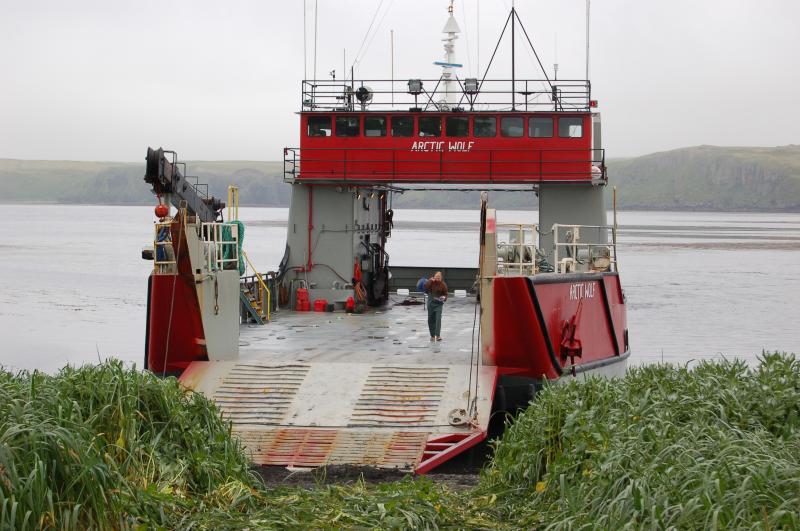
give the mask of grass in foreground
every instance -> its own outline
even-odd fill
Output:
[[[660,365],[631,369],[625,379],[576,382],[546,388],[496,443],[496,454],[475,489],[457,492],[423,478],[373,486],[361,483],[314,488],[266,488],[250,469],[239,447],[213,405],[199,395],[182,390],[174,379],[160,380],[149,374],[126,369],[118,362],[61,371],[56,375],[0,372],[0,529],[77,528],[274,528],[279,527],[458,528],[661,528],[800,527],[800,365],[793,355],[765,354],[759,366],[751,369],[741,362],[703,363],[692,369]]]

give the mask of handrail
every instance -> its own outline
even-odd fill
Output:
[[[436,111],[458,109],[506,111],[523,110],[547,110],[551,112],[590,111],[594,106],[591,99],[591,84],[588,80],[576,79],[482,79],[477,90],[468,90],[462,79],[456,79],[458,86],[443,84],[441,77],[437,79],[419,79],[419,91],[409,92],[407,80],[371,79],[344,81],[332,79],[303,80],[301,84],[301,109],[306,112],[323,111],[342,111],[346,112],[365,111],[422,111],[431,108]],[[359,89],[366,89],[367,98],[362,102],[359,98]],[[448,97],[459,101],[445,102]],[[521,100],[513,96],[524,95]]]
[[[496,223],[495,227],[497,254],[497,273],[506,275],[511,274],[534,274],[538,272],[536,264],[536,235],[538,231],[538,224],[533,224]],[[516,254],[517,261],[513,262],[506,261],[507,256],[503,252],[509,248],[513,249]],[[509,242],[500,240],[501,229],[509,229]],[[526,249],[531,253],[530,261],[525,261],[525,253]],[[515,242],[511,240],[515,235],[518,240]]]
[[[242,255],[245,259],[247,263],[255,274],[259,282],[261,289],[261,295],[262,311],[266,307],[266,318],[268,322],[270,320],[271,298],[271,293],[269,289],[264,281],[262,276],[256,269],[250,260],[246,252],[242,248]],[[264,293],[266,293],[266,305],[264,303]]]
[[[584,248],[590,251],[595,248],[606,248],[609,252],[609,269],[618,272],[616,236],[616,228],[612,226],[602,225],[575,225],[559,224],[557,223],[552,226],[553,239],[554,265],[557,271],[561,268],[559,251],[563,246],[571,256],[566,257],[574,261],[578,260],[577,253],[579,248]],[[580,242],[580,229],[590,229],[604,232],[612,235],[612,243],[602,243]],[[573,231],[572,237],[572,241],[563,242],[559,241],[559,229],[567,229]]]
[[[392,147],[342,147],[284,148],[284,179],[355,182],[366,181],[472,182],[524,183],[528,182],[537,183],[549,181],[607,183],[607,175],[604,149],[582,147],[553,149],[524,147],[475,148],[465,152],[448,151],[448,140],[437,140],[431,143],[441,144],[440,148],[423,152],[410,152],[408,148]],[[404,157],[396,157],[399,152]]]

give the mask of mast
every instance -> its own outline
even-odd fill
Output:
[[[515,110],[515,21],[516,15],[515,8],[512,1],[511,16],[511,39],[512,63],[511,67],[512,77],[512,111]]]
[[[439,101],[439,106],[443,109],[449,109],[455,100],[455,95],[460,94],[460,91],[453,88],[453,69],[462,67],[463,65],[455,62],[455,53],[454,48],[460,29],[453,15],[453,0],[451,0],[450,4],[448,8],[449,16],[445,26],[442,31],[447,35],[443,39],[445,55],[443,61],[435,61],[434,64],[442,67],[442,76],[444,96]]]

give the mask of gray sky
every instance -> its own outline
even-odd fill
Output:
[[[297,146],[300,83],[303,73],[303,1],[221,1],[0,0],[0,158],[140,161],[148,145],[174,149],[185,159],[279,160],[284,146]],[[593,0],[592,5],[591,78],[604,120],[604,141],[608,156],[629,156],[698,144],[770,146],[800,142],[800,3],[796,0]],[[341,76],[343,49],[351,62],[379,5],[375,25],[356,69],[356,78],[389,78],[389,29],[395,31],[395,78],[439,77],[432,61],[441,59],[441,30],[446,20],[446,0],[319,0],[317,68],[320,79],[334,67]],[[561,77],[582,77],[584,66],[584,0],[517,0],[516,6],[547,68],[553,67],[556,40]],[[456,54],[465,65],[462,76],[477,74],[478,59],[484,68],[511,5],[508,0],[456,0],[455,8],[462,31]],[[538,77],[532,58],[519,43],[518,76]],[[508,77],[509,46],[506,41],[489,77]],[[307,0],[309,78],[313,61],[313,0]]]

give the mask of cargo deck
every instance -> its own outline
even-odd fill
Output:
[[[382,309],[369,309],[362,314],[301,312],[277,312],[269,326],[241,326],[239,358],[235,361],[193,362],[181,377],[182,382],[212,398],[230,421],[254,463],[295,467],[312,467],[336,464],[351,464],[424,472],[481,441],[486,436],[496,377],[496,367],[477,367],[478,349],[472,350],[475,297],[453,298],[447,303],[441,342],[430,342],[427,327],[427,314],[423,305],[403,305],[403,298],[393,294],[391,303]],[[473,404],[475,415],[465,415]]]

